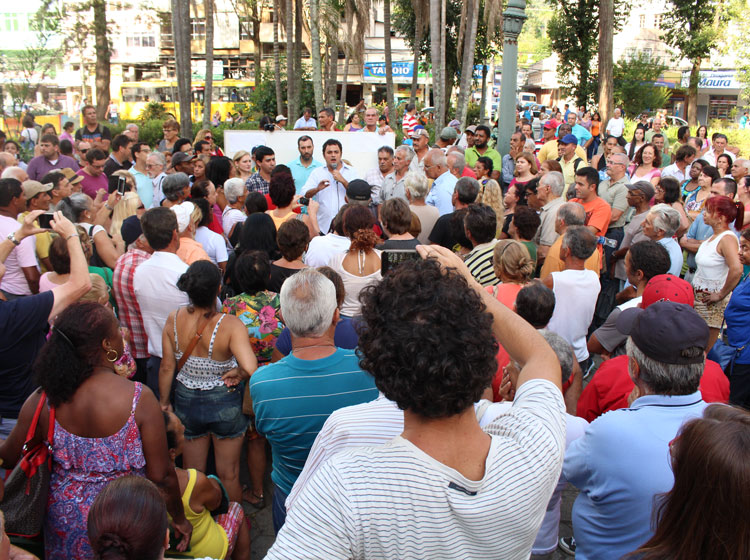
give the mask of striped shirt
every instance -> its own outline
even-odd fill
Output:
[[[359,361],[354,351],[339,348],[330,356],[316,360],[301,360],[292,353],[281,360],[257,370],[250,379],[250,393],[252,398],[257,431],[267,438],[272,448],[273,468],[271,476],[273,481],[284,493],[288,494],[305,464],[310,449],[318,433],[331,413],[340,408],[373,400],[378,394],[371,376],[359,368]]]
[[[132,249],[118,258],[113,275],[113,294],[118,307],[118,314],[123,326],[128,328],[131,334],[131,348],[134,359],[149,358],[148,340],[138,302],[136,298],[133,282],[136,269],[139,265],[149,259],[150,255],[146,252],[138,249]]]
[[[321,466],[299,494],[267,559],[293,558],[360,559],[378,558],[419,559],[429,558],[527,559],[560,474],[565,438],[565,408],[559,389],[546,380],[532,380],[520,386],[512,407],[484,429],[493,436],[482,480],[473,481],[434,459],[400,436],[380,447],[367,447],[341,452]]]
[[[487,243],[476,245],[472,250],[465,258],[465,263],[474,278],[483,286],[493,286],[499,284],[499,280],[494,273],[493,260],[494,247],[498,240],[494,239]]]

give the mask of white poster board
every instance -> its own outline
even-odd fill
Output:
[[[231,158],[238,150],[245,150],[249,152],[255,147],[261,145],[266,145],[274,150],[277,164],[287,164],[300,156],[297,147],[297,138],[306,135],[312,138],[314,146],[313,158],[323,163],[322,146],[329,138],[337,139],[342,144],[343,152],[342,157],[351,164],[362,179],[366,172],[378,166],[377,153],[378,149],[383,146],[395,147],[395,133],[387,133],[383,135],[373,132],[336,132],[314,131],[276,131],[272,132],[244,130],[224,130],[224,153]]]

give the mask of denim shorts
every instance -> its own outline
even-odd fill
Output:
[[[237,387],[229,388],[223,385],[208,390],[190,389],[179,382],[176,384],[175,399],[175,412],[185,426],[185,437],[189,440],[209,435],[213,435],[219,438],[233,438],[243,436],[248,428],[248,419],[242,412],[242,391]]]

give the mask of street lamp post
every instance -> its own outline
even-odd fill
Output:
[[[509,0],[506,11],[504,13],[503,29],[504,35],[500,105],[497,149],[503,156],[509,152],[510,144],[510,138],[515,129],[518,45],[517,41],[526,18],[525,11],[526,4],[525,0]]]

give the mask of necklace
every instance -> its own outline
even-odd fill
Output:
[[[359,275],[362,276],[364,275],[364,271],[366,256],[364,252],[365,251],[360,250],[358,253],[358,263]]]

